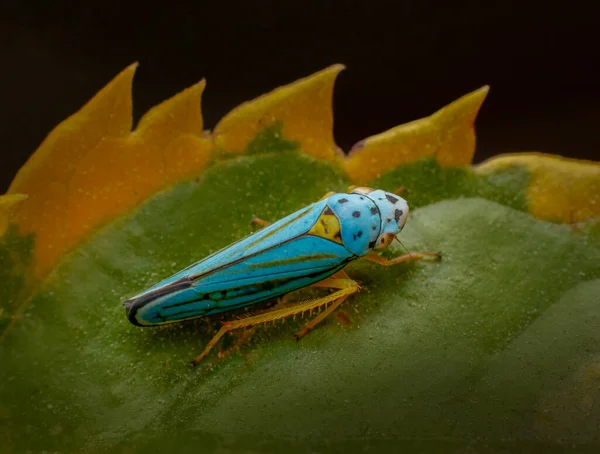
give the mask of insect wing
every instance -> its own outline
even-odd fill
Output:
[[[258,253],[196,280],[187,288],[178,290],[158,302],[144,308],[144,318],[153,324],[168,323],[185,319],[212,315],[251,305],[309,285],[324,279],[343,267],[355,257],[342,246],[321,238],[307,235],[293,239],[285,243]]]
[[[224,312],[277,296],[318,281],[334,273],[354,257],[342,245],[307,234],[319,217],[325,206],[325,200],[306,207],[186,268],[125,302],[130,322],[143,326],[162,324]]]
[[[134,296],[123,304],[126,304],[140,298],[148,296],[155,292],[163,292],[172,285],[191,279],[195,279],[224,267],[251,254],[270,247],[287,238],[292,238],[303,233],[319,215],[320,203],[315,203],[289,215],[274,223],[235,242],[217,251],[154,285]]]

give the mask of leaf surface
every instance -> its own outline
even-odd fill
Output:
[[[340,67],[331,68],[233,111],[211,137],[202,132],[199,102],[202,82],[147,113],[133,133],[125,127],[99,137],[65,178],[93,198],[70,196],[70,205],[46,216],[65,215],[64,223],[90,221],[51,257],[39,252],[48,246],[49,231],[28,222],[36,204],[26,208],[30,199],[61,201],[28,189],[25,176],[42,170],[27,166],[12,194],[0,198],[1,313],[0,374],[0,452],[145,452],[151,449],[184,452],[308,452],[396,452],[399,446],[411,451],[559,452],[565,445],[585,451],[600,447],[597,428],[600,423],[598,376],[600,344],[600,238],[595,209],[574,191],[556,199],[557,206],[578,208],[551,216],[539,208],[537,187],[550,187],[547,178],[560,178],[564,184],[582,174],[585,181],[577,183],[588,198],[595,195],[597,163],[569,163],[554,174],[543,165],[543,157],[468,168],[474,149],[473,119],[487,89],[473,93],[417,124],[415,136],[438,142],[454,157],[445,163],[437,152],[418,155],[400,126],[396,138],[409,157],[385,162],[388,151],[376,139],[346,160],[337,155],[330,130],[301,126],[309,112],[321,112],[309,121],[328,121],[332,83]],[[320,198],[327,191],[342,191],[352,183],[393,190],[403,186],[412,211],[401,240],[409,250],[440,250],[444,258],[439,262],[423,261],[385,268],[359,260],[346,269],[364,288],[342,305],[340,316],[331,317],[298,343],[292,337],[306,320],[258,329],[238,354],[225,358],[212,369],[188,369],[185,364],[202,349],[221,324],[219,319],[192,321],[155,329],[134,327],[127,320],[120,302],[170,274],[250,233],[252,215],[274,221]],[[445,127],[459,135],[448,142],[438,138],[453,136],[435,121],[452,111]],[[401,255],[404,249],[394,246],[388,256]],[[230,335],[222,348],[236,341]]]

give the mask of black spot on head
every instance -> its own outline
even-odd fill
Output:
[[[363,232],[361,231],[360,230],[357,234],[357,237],[361,238],[360,237],[362,236]]]
[[[398,222],[403,214],[403,211],[398,209],[396,209],[395,212],[395,221]]]
[[[361,195],[360,200],[364,200],[364,196],[363,198]]]
[[[370,243],[369,241],[368,247],[371,249],[375,247],[376,243],[376,241],[371,241]]]
[[[392,221],[391,220],[393,219],[389,218],[387,220],[388,223]]]
[[[330,215],[334,214],[334,213],[328,205],[327,207],[324,211],[325,216],[326,215]]]
[[[378,213],[378,209],[374,207],[372,208],[370,209],[372,210],[370,210],[373,215],[376,215]]]
[[[342,198],[338,200],[338,203],[343,204],[343,203],[347,203],[348,201],[348,199],[344,198]]]
[[[372,230],[376,231],[374,230],[376,230],[376,226],[372,226]]]
[[[357,218],[361,216],[361,213],[358,211],[354,211],[352,214],[353,217]]]
[[[385,196],[387,200],[394,204],[400,200],[392,195],[386,194],[386,196]]]

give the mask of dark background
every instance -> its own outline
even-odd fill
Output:
[[[476,162],[503,151],[538,150],[587,159],[600,159],[599,32],[599,15],[581,2],[453,1],[261,1],[165,2],[161,7],[111,0],[100,3],[72,1],[1,2],[0,11],[0,142],[1,156],[0,193],[6,189],[13,175],[56,124],[80,108],[87,100],[130,62],[141,62],[134,83],[135,119],[153,105],[205,77],[208,84],[202,101],[206,128],[212,128],[226,112],[240,103],[337,62],[348,66],[338,79],[334,98],[336,142],[346,151],[359,140],[399,124],[425,116],[458,97],[487,83],[492,87],[477,122],[478,142]]]

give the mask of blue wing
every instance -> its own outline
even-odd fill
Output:
[[[326,201],[321,201],[306,207],[186,268],[125,302],[129,318],[132,323],[143,326],[163,324],[221,313],[269,299],[309,285],[330,276],[357,257],[340,244],[308,233],[326,207]]]

